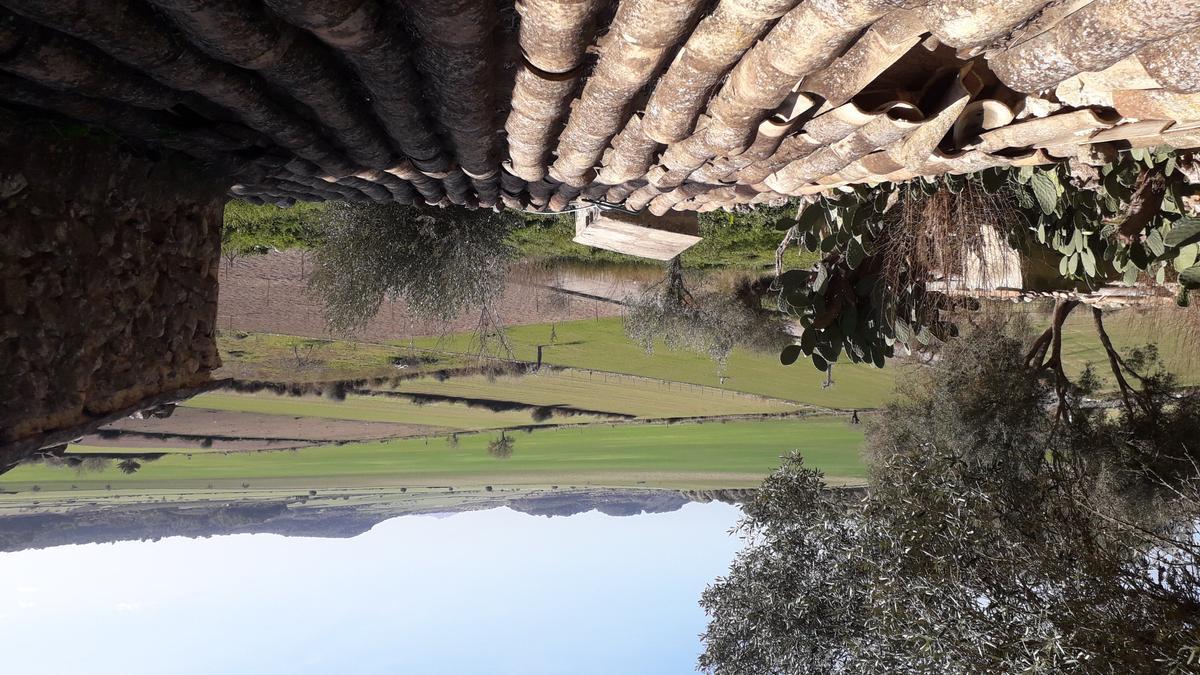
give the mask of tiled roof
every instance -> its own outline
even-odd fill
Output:
[[[1103,156],[1127,147],[1200,145],[1200,0],[514,0],[76,0],[0,0],[0,102],[57,113],[194,156],[229,176],[231,194],[269,201],[344,199],[561,211],[579,200],[618,202],[633,210],[709,210],[772,202],[848,184]]]

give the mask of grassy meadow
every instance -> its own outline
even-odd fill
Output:
[[[387,377],[403,372],[457,367],[465,364],[463,358],[421,352],[421,363],[408,363],[402,371],[396,367],[396,359],[408,360],[413,354],[398,346],[338,339],[320,339],[282,335],[233,331],[218,331],[217,344],[223,364],[214,377],[279,382],[318,382],[365,378]]]
[[[280,396],[268,393],[243,394],[239,393],[215,392],[195,397],[183,403],[184,406],[217,410],[297,417],[316,417],[373,422],[389,422],[440,427],[448,431],[475,430],[538,424],[573,424],[598,421],[602,418],[586,415],[556,416],[542,422],[535,422],[529,411],[520,410],[497,412],[455,403],[432,403],[417,405],[407,400],[377,396],[348,395],[344,400],[331,400],[313,396],[298,397]]]
[[[459,435],[456,445],[441,437],[327,446],[292,451],[216,454],[173,454],[144,464],[138,472],[124,475],[113,467],[103,472],[78,474],[72,469],[26,464],[0,477],[0,491],[42,491],[56,493],[105,489],[109,485],[113,491],[228,490],[264,488],[322,489],[334,487],[399,486],[559,485],[576,486],[703,488],[756,486],[779,462],[780,456],[793,449],[801,451],[809,464],[824,471],[833,483],[859,483],[866,474],[858,452],[862,439],[861,426],[850,425],[845,417],[815,417],[798,420],[564,427],[510,434],[515,443],[511,459],[496,459],[487,453],[487,443],[499,435],[495,432]],[[109,448],[75,447],[75,452],[113,451]]]
[[[705,356],[688,352],[660,349],[649,355],[625,336],[622,318],[602,318],[556,324],[557,345],[549,342],[550,325],[540,324],[511,327],[508,333],[518,359],[536,361],[538,344],[544,345],[543,358],[546,363],[574,368],[602,370],[757,394],[825,408],[849,409],[878,407],[888,400],[898,368],[894,363],[883,369],[846,363],[834,367],[834,386],[824,388],[825,375],[806,362],[787,367],[781,366],[777,355],[734,349],[722,374],[715,362]],[[418,346],[454,352],[467,350],[473,337],[468,334],[416,340]]]
[[[1104,324],[1116,348],[1121,352],[1153,343],[1157,346],[1164,366],[1179,377],[1182,384],[1200,386],[1200,317],[1192,316],[1193,324],[1181,319],[1185,311],[1197,315],[1197,308],[1182,309],[1171,307],[1166,309],[1146,311],[1128,310],[1105,315]],[[1063,360],[1068,373],[1079,374],[1089,362],[1093,365],[1102,382],[1115,387],[1108,364],[1107,358],[1096,332],[1090,310],[1084,306],[1075,310],[1068,319],[1064,332],[1063,345]],[[1032,325],[1040,330],[1049,325],[1047,318],[1035,313],[1030,318]]]
[[[660,418],[791,412],[803,409],[795,403],[713,387],[596,371],[570,370],[543,371],[533,375],[488,377],[482,376],[456,377],[442,381],[432,378],[407,380],[387,389],[393,391],[473,398],[505,399],[538,406],[560,405],[632,415],[642,418]]]

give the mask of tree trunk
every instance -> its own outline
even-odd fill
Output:
[[[1144,171],[1139,176],[1127,212],[1127,216],[1118,229],[1118,239],[1127,244],[1141,240],[1140,233],[1148,226],[1154,216],[1158,214],[1166,189],[1166,178],[1160,171]]]

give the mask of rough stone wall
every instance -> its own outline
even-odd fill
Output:
[[[91,423],[167,393],[203,385],[220,362],[214,342],[223,188],[189,162],[174,156],[150,156],[110,137],[91,134],[81,128],[24,120],[0,109],[0,459],[56,442]]]

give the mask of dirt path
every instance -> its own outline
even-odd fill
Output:
[[[229,264],[222,260],[220,274],[219,329],[274,333],[317,338],[331,337],[326,327],[320,302],[306,291],[306,279],[312,268],[312,256],[299,251],[285,251],[241,258]],[[509,284],[497,307],[501,320],[510,325],[516,325],[617,316],[622,308],[611,303],[567,296],[547,289],[518,284],[514,278]],[[440,334],[446,329],[436,322],[422,321],[413,317],[404,303],[385,301],[378,315],[358,337],[370,341],[398,340],[408,337]],[[479,317],[473,311],[457,318],[447,327],[454,332],[474,329]]]

